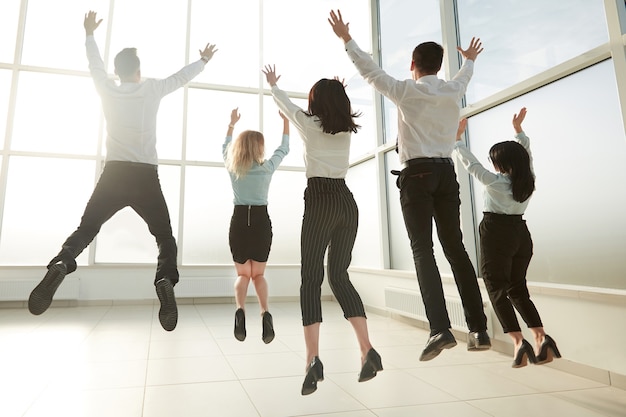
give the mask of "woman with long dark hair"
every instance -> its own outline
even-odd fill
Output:
[[[323,380],[323,365],[319,358],[319,333],[322,320],[321,287],[324,277],[324,257],[328,248],[328,278],[331,290],[356,333],[361,353],[361,370],[358,382],[368,381],[383,369],[380,356],[373,348],[369,339],[365,310],[360,296],[350,281],[347,270],[350,264],[358,226],[358,209],[352,194],[345,183],[345,178],[348,168],[351,135],[360,127],[353,121],[357,114],[353,113],[343,83],[336,79],[320,79],[310,90],[307,112],[292,103],[286,93],[277,87],[278,78],[274,67],[266,66],[264,71],[275,101],[280,109],[299,132],[304,143],[304,153],[307,181],[307,187],[304,193],[305,206],[301,234],[301,280],[300,299],[306,349],[306,374],[301,392],[303,396],[313,393],[317,388],[317,382]]]
[[[497,317],[504,330],[514,342],[514,360],[512,366],[516,368],[525,366],[528,362],[540,364],[549,362],[561,356],[554,340],[546,334],[539,314],[530,297],[526,281],[526,274],[532,255],[533,246],[532,239],[523,216],[535,188],[535,178],[533,170],[529,141],[522,128],[522,123],[526,115],[526,107],[513,117],[513,126],[516,133],[516,141],[506,141],[497,143],[490,148],[489,157],[497,173],[490,172],[482,166],[461,140],[461,136],[467,125],[466,118],[461,121],[457,134],[456,151],[460,161],[467,171],[485,186],[484,197],[484,217],[479,226],[480,242],[480,267],[485,285]],[[535,348],[524,339],[515,313],[516,309],[534,336]]]

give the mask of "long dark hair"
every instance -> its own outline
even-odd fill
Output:
[[[360,126],[355,123],[353,119],[361,114],[352,112],[350,101],[341,82],[337,80],[333,80],[324,78],[315,83],[309,92],[308,111],[307,116],[315,116],[319,118],[324,133],[335,134],[341,132],[351,132],[356,133]]]
[[[519,202],[524,202],[532,195],[535,189],[535,178],[530,166],[530,156],[524,147],[517,142],[513,141],[505,141],[496,144],[491,147],[489,154],[491,160],[494,166],[499,172],[507,174],[511,179],[513,199]]]

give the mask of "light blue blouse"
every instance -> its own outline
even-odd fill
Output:
[[[236,205],[268,205],[268,194],[271,177],[280,164],[283,159],[289,152],[289,135],[283,135],[281,144],[274,152],[271,158],[264,161],[261,165],[255,162],[245,176],[238,178],[234,174],[229,171],[234,197],[233,203]],[[223,145],[223,157],[226,161],[228,147],[232,140],[232,136],[227,136]]]

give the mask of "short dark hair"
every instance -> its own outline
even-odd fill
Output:
[[[115,73],[120,77],[128,77],[134,75],[136,71],[140,69],[140,61],[137,55],[137,48],[125,48],[117,54],[114,60]]]
[[[535,178],[530,165],[530,156],[524,147],[516,141],[504,141],[493,145],[488,153],[495,168],[500,172],[509,175],[511,182],[513,199],[518,202],[524,202],[532,195],[535,189]]]
[[[355,123],[353,118],[360,115],[352,112],[350,101],[345,91],[343,83],[337,80],[323,78],[314,84],[309,93],[308,110],[307,115],[319,117],[323,132],[333,134],[341,132],[352,132],[356,133],[360,126]]]
[[[435,74],[440,70],[443,60],[444,48],[435,42],[430,41],[422,43],[415,47],[412,55],[412,59],[415,67],[422,73],[428,73]]]

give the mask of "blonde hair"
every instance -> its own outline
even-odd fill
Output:
[[[237,179],[246,175],[252,166],[254,162],[261,164],[264,162],[264,137],[262,133],[257,131],[247,130],[241,133],[228,147],[226,162],[226,167],[228,171],[234,174]]]

